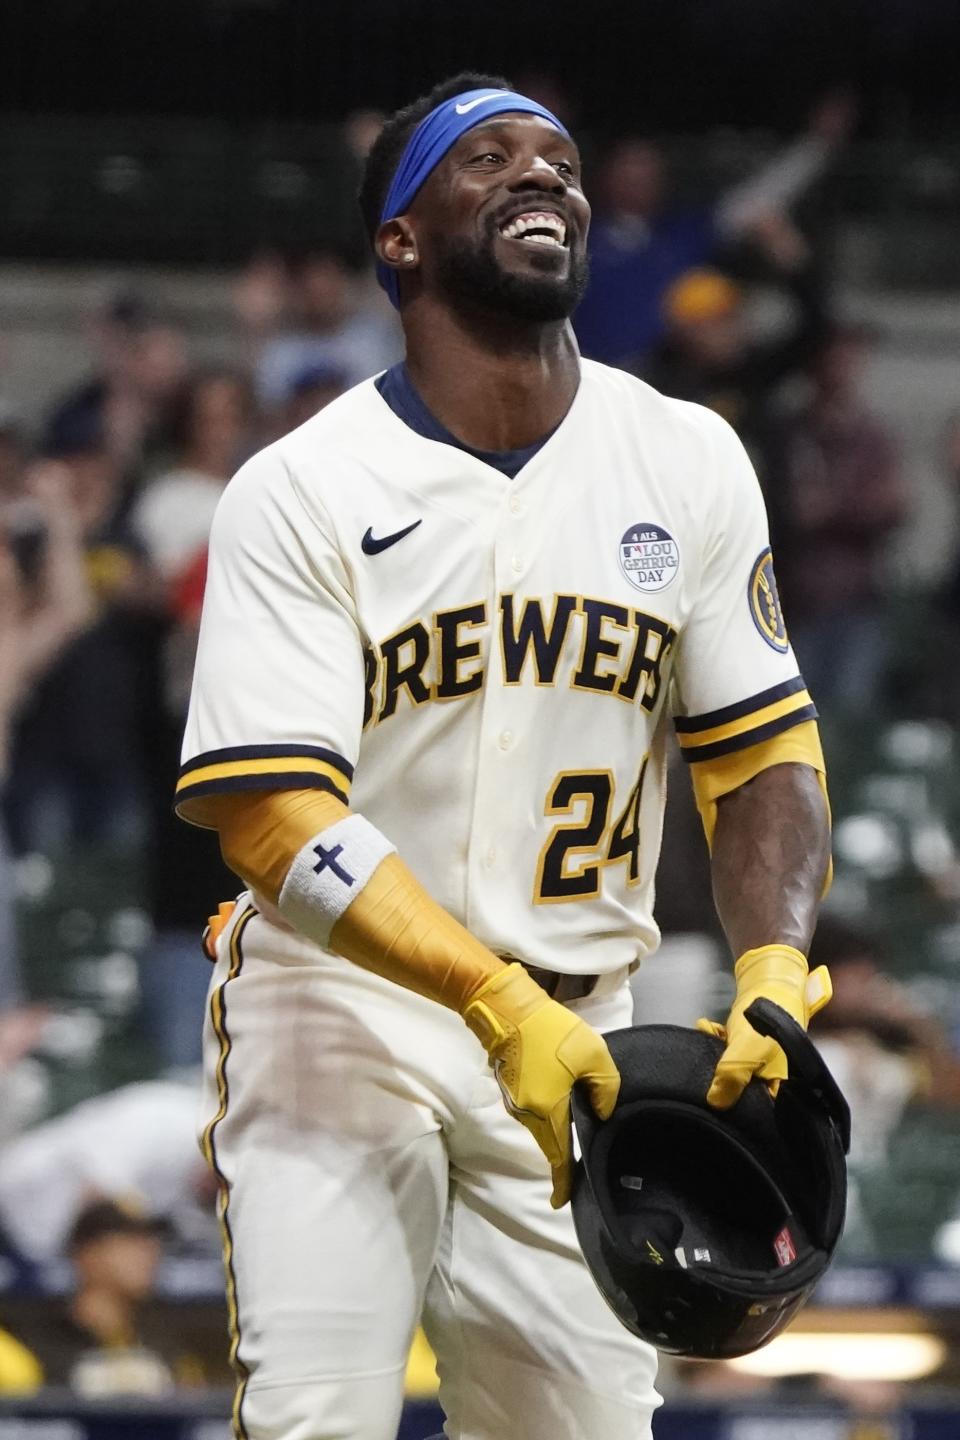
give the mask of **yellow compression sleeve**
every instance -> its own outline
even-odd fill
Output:
[[[490,951],[432,899],[395,852],[381,862],[361,892],[336,923],[331,934],[331,948],[354,963],[461,1013],[478,989],[506,968],[505,962]],[[337,797],[320,790],[227,793],[209,799],[209,814],[218,831],[225,862],[250,885],[276,904],[292,860],[301,848],[319,832],[351,813]]]
[[[717,816],[717,801],[724,795],[746,783],[764,770],[778,764],[794,762],[809,765],[815,770],[829,808],[825,771],[825,764],[816,721],[810,720],[802,723],[769,740],[711,761],[695,762],[690,767],[695,797],[708,843],[711,847]]]

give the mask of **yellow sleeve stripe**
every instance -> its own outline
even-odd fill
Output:
[[[354,769],[341,755],[321,747],[295,745],[277,746],[235,747],[201,755],[183,765],[176,789],[175,808],[182,818],[205,826],[209,823],[204,814],[193,802],[210,795],[259,790],[326,790],[347,804]]]
[[[350,783],[338,768],[327,762],[306,757],[268,758],[267,759],[223,762],[194,770],[181,777],[177,786],[177,797],[198,786],[235,778],[254,777],[258,778],[306,774],[325,777],[340,789],[349,791]]]
[[[817,712],[807,689],[802,690],[727,722],[708,729],[686,732],[678,729],[678,738],[684,758],[690,763],[708,761],[762,742],[791,727],[817,718]]]

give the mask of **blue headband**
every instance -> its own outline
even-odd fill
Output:
[[[425,180],[463,134],[499,114],[520,112],[537,115],[547,120],[565,136],[569,133],[556,116],[538,102],[511,91],[476,89],[459,94],[440,104],[423,119],[413,132],[398,163],[383,207],[381,223],[406,212]],[[376,268],[378,279],[395,307],[399,307],[399,289],[397,271],[378,260]]]

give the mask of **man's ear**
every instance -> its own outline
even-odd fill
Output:
[[[390,220],[381,225],[375,240],[375,249],[377,256],[383,263],[400,272],[412,272],[420,260],[415,236],[407,218],[402,216]]]

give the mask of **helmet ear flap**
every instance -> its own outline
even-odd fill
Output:
[[[759,1034],[775,1040],[785,1052],[788,1064],[789,1084],[795,1088],[803,1087],[832,1121],[837,1130],[844,1154],[850,1153],[851,1121],[849,1107],[814,1043],[800,1025],[778,1005],[767,999],[757,999],[746,1010],[745,1017]]]

